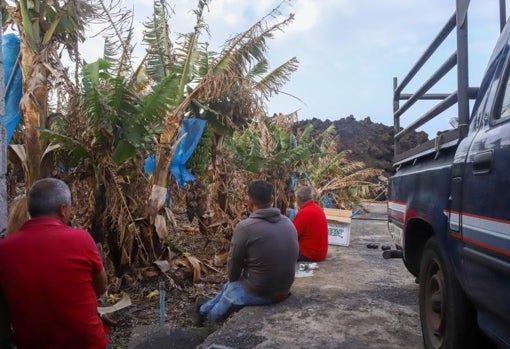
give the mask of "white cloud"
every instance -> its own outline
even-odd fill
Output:
[[[296,4],[291,10],[295,10],[295,22],[289,28],[286,32],[292,34],[310,31],[315,27],[320,16],[320,5],[317,1],[309,0],[299,0]]]
[[[270,61],[274,67],[295,55],[300,62],[300,67],[284,90],[304,100],[306,105],[291,98],[280,96],[270,103],[270,112],[286,112],[301,108],[300,118],[317,117],[343,117],[350,114],[360,117],[371,116],[374,121],[390,124],[392,120],[391,99],[392,79],[395,75],[401,79],[453,13],[455,1],[433,0],[294,0],[285,2],[281,9],[282,19],[290,13],[295,13],[295,21],[268,43],[270,48]],[[211,39],[203,38],[210,41],[214,50],[232,35],[248,28],[278,5],[282,0],[212,0],[205,15],[211,31]],[[471,36],[474,41],[470,46],[474,54],[470,62],[473,67],[473,85],[477,84],[475,71],[483,70],[497,35],[497,3],[472,2],[469,23]],[[190,11],[196,8],[198,0],[176,0],[171,3],[176,12],[169,22],[172,33],[182,33],[192,31],[195,19]],[[134,4],[138,22],[145,20],[152,9],[152,0],[125,0],[126,4]],[[87,46],[88,55],[101,55],[101,46]]]

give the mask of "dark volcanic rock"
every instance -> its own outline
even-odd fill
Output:
[[[307,124],[312,123],[314,127],[313,134],[316,135],[321,133],[332,124],[335,126],[337,147],[338,151],[350,150],[351,154],[347,157],[351,160],[364,162],[368,168],[372,168],[383,169],[386,175],[390,175],[393,171],[392,167],[394,142],[393,140],[394,132],[393,126],[389,126],[379,123],[373,123],[369,117],[362,120],[358,121],[351,115],[347,117],[333,121],[314,118],[310,120],[305,120],[296,122],[293,128],[294,132],[305,128]],[[402,150],[410,149],[427,141],[429,136],[424,132],[414,132],[404,137],[401,142]]]

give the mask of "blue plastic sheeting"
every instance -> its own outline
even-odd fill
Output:
[[[357,209],[348,217],[351,218],[352,218],[361,213],[361,209]]]
[[[290,179],[289,189],[293,191],[295,188],[295,187],[299,180],[299,178],[293,174],[291,174]]]
[[[15,130],[20,122],[21,116],[19,109],[19,105],[22,95],[22,75],[21,70],[17,61],[20,49],[20,41],[16,34],[7,34],[2,37],[2,48],[4,75],[4,85],[6,89],[5,102],[5,115],[1,116],[0,120],[6,131],[6,144],[8,145],[10,142]]]
[[[201,138],[207,122],[203,119],[194,117],[183,120],[179,133],[178,138],[181,138],[186,132],[186,135],[178,145],[172,160],[169,171],[174,177],[181,188],[183,188],[186,182],[195,180],[195,176],[184,166],[193,153],[197,146]],[[155,166],[155,154],[146,159],[144,168],[145,173],[153,173]]]
[[[328,208],[332,208],[334,205],[332,201],[329,196],[330,195],[326,195],[323,197],[323,201],[324,207]]]
[[[288,208],[287,207],[287,212],[288,218],[292,221],[293,221],[298,211],[298,209]]]

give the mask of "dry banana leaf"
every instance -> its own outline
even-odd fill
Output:
[[[202,269],[201,266],[202,262],[197,258],[193,256],[188,253],[184,253],[183,255],[185,259],[186,259],[193,269],[193,282],[197,284],[200,280],[201,273]]]
[[[157,234],[159,238],[159,239],[163,241],[168,235],[168,231],[166,221],[164,216],[159,214],[157,214],[155,219],[155,223],[154,223]]]
[[[168,272],[170,269],[170,265],[168,261],[166,260],[157,260],[153,262],[163,273]]]

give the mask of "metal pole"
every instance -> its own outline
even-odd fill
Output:
[[[457,93],[458,97],[458,113],[460,137],[464,138],[467,134],[469,122],[469,100],[468,96],[469,88],[468,61],[468,19],[467,13],[469,5],[469,0],[457,0],[457,70],[458,89]]]
[[[1,122],[0,124],[0,235],[4,234],[7,228],[8,213],[7,208],[7,181],[6,177],[7,169],[7,155],[6,132]],[[0,34],[0,115],[3,119],[5,115],[5,109],[4,78],[3,59],[1,47],[2,41],[2,37]],[[0,17],[0,29],[2,26],[1,15]]]
[[[165,323],[166,313],[166,296],[165,283],[161,281],[160,283],[159,281],[159,291],[160,311],[160,318],[159,322],[161,326]]]
[[[397,91],[398,86],[398,82],[396,77],[394,77],[393,80],[393,105],[394,127],[394,156],[400,154],[400,141],[396,136],[400,131],[400,119],[398,115],[396,115],[396,113],[399,109],[399,102],[400,98],[399,97],[400,93],[401,92]]]
[[[505,0],[501,0],[499,1],[500,15],[500,32],[502,32],[506,23],[506,2]]]

